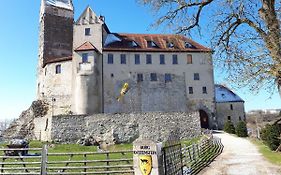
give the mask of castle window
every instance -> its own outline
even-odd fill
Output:
[[[114,74],[112,72],[111,74],[111,78],[114,78]]]
[[[241,121],[242,120],[240,115],[239,117],[239,121]]]
[[[157,81],[157,74],[155,73],[151,73],[150,75],[151,81]]]
[[[187,56],[187,64],[192,64],[192,56],[193,55],[189,54]]]
[[[152,41],[147,41],[147,47],[150,48],[154,48],[158,46]]]
[[[152,64],[152,58],[150,54],[147,54],[146,57],[146,64]]]
[[[173,59],[172,63],[174,64],[178,64],[178,60],[177,55],[173,55],[172,58]]]
[[[229,116],[228,115],[227,120],[231,121],[231,116]]]
[[[60,74],[61,72],[61,65],[59,64],[58,66],[57,64],[55,68],[56,74]]]
[[[108,54],[108,64],[113,64],[113,54]]]
[[[90,36],[91,35],[91,31],[90,28],[85,28],[85,36]]]
[[[125,54],[121,54],[121,56],[120,54],[121,64],[126,64],[126,55]]]
[[[83,53],[82,56],[82,63],[88,63],[88,53]]]
[[[189,94],[193,94],[193,87],[189,87]]]
[[[167,73],[165,75],[165,83],[173,81],[172,80],[171,74]]]
[[[207,88],[206,87],[202,87],[202,90],[203,94],[207,94]]]
[[[206,64],[206,59],[205,58],[201,58],[200,60],[200,64]]]
[[[139,54],[135,54],[135,64],[140,64],[140,55]]]
[[[200,80],[200,78],[199,73],[194,73],[194,80]]]
[[[137,74],[137,82],[139,82],[143,81],[143,74]]]
[[[233,110],[233,106],[234,105],[230,104],[230,110]]]
[[[160,64],[165,64],[165,55],[161,54],[160,57]]]

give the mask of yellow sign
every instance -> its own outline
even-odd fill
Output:
[[[140,155],[139,158],[139,163],[140,169],[143,175],[150,175],[152,168],[152,157],[149,155]]]

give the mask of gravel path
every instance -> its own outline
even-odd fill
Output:
[[[281,167],[279,167],[270,163],[259,153],[257,148],[251,142],[246,139],[236,137],[228,134],[222,133],[218,133],[213,135],[220,138],[224,147],[222,154],[217,157],[211,164],[200,172],[199,175],[281,175]]]

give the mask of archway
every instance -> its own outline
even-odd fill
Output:
[[[208,114],[203,110],[199,110],[200,120],[201,128],[203,128],[208,129],[209,127],[209,123]]]

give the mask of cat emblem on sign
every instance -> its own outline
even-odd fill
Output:
[[[143,175],[150,175],[152,168],[152,157],[149,155],[142,155],[140,156],[139,157],[139,163],[140,169]]]

